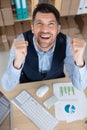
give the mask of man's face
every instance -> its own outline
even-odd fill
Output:
[[[32,31],[34,34],[36,44],[39,49],[39,50],[43,51],[47,51],[51,49],[53,46],[56,40],[56,37],[57,35],[60,31],[60,25],[58,25],[58,24],[55,17],[53,13],[42,13],[38,12],[36,15],[34,22],[32,25]]]

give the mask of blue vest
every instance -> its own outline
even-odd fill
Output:
[[[66,55],[66,36],[64,34],[60,33],[58,35],[56,39],[56,44],[53,56],[51,68],[48,72],[43,74],[44,73],[39,72],[39,66],[37,53],[34,47],[33,42],[33,33],[30,31],[26,31],[28,32],[23,33],[25,40],[28,41],[29,45],[27,48],[27,52],[28,52],[26,57],[24,66],[21,73],[20,79],[20,83],[24,83],[29,82],[38,81],[50,79],[60,78],[65,77],[64,70],[64,59]]]

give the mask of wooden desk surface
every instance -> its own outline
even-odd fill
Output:
[[[53,95],[52,88],[53,83],[60,82],[70,82],[69,79],[63,78],[60,79],[49,80],[43,81],[30,83],[20,84],[15,87],[11,92],[8,92],[4,91],[1,87],[0,89],[8,98],[9,99],[11,100],[14,97],[20,92],[24,89],[28,91],[33,97],[43,105],[42,103],[48,98]],[[13,106],[13,110],[14,120],[13,118],[14,122],[14,128],[17,128],[19,130],[38,130],[38,128],[23,114],[14,104]],[[85,123],[86,119],[82,120],[76,121],[69,123],[67,123],[64,121],[59,122],[55,129],[56,130],[79,130],[77,129],[82,130],[87,130],[87,124]],[[49,85],[50,88],[48,93],[42,98],[38,98],[35,94],[36,90],[42,85],[45,84]],[[54,108],[53,106],[49,111],[51,114],[55,115]],[[85,92],[87,95],[87,90]]]

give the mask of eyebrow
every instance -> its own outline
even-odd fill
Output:
[[[47,22],[54,22],[55,24],[55,21],[58,22],[55,20],[50,20]],[[36,22],[42,22],[42,20],[36,20]]]

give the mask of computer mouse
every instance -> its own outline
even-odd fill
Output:
[[[42,97],[46,94],[49,89],[50,88],[46,85],[42,85],[36,92],[36,94],[38,97]]]

